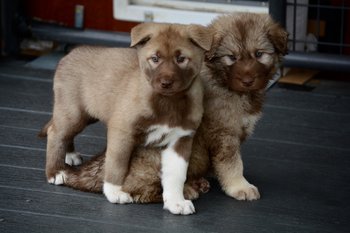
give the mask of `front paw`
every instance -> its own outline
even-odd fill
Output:
[[[246,200],[251,201],[260,199],[260,194],[257,188],[253,185],[247,182],[248,183],[243,182],[245,183],[241,184],[232,185],[226,188],[225,193],[226,191],[226,194],[238,200]]]
[[[193,203],[189,200],[174,201],[166,200],[164,202],[164,207],[162,208],[169,210],[172,214],[176,214],[187,215],[195,213],[195,209]]]
[[[114,203],[122,204],[131,203],[133,202],[133,198],[129,195],[131,194],[125,192],[121,190],[121,186],[112,184],[107,182],[105,182],[103,186],[103,192],[109,202]]]

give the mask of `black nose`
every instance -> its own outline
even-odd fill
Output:
[[[241,79],[242,84],[247,87],[252,86],[254,82],[254,79],[250,78],[245,78]]]
[[[172,80],[164,79],[166,80],[161,80],[161,87],[165,89],[168,89],[172,87],[173,83],[173,81]]]

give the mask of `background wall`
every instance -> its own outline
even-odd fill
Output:
[[[99,1],[93,0],[45,0],[27,0],[25,3],[25,9],[27,17],[49,22],[53,22],[70,27],[74,27],[75,13],[75,5],[84,5],[84,28],[104,30],[115,31],[129,32],[131,28],[138,23],[117,20],[113,18],[113,0],[103,0]]]

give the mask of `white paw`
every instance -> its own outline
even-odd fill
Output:
[[[55,175],[56,176],[51,178],[47,181],[50,183],[56,185],[60,185],[64,184],[66,179],[67,179],[67,177],[64,171],[60,171],[59,173]]]
[[[133,202],[133,198],[129,195],[131,194],[125,192],[121,190],[121,186],[112,184],[107,182],[105,182],[103,186],[103,192],[105,195],[108,201],[112,203],[118,203],[120,204],[131,203]]]
[[[75,152],[69,152],[71,153],[66,153],[65,159],[65,163],[71,166],[76,166],[82,164],[82,158],[80,154]]]
[[[162,208],[169,210],[172,214],[176,214],[187,215],[195,213],[195,209],[193,203],[189,200],[184,200],[180,201],[164,201],[164,207]]]
[[[232,185],[225,190],[226,194],[238,200],[249,200],[247,201],[257,200],[260,198],[260,194],[257,188],[253,185],[247,182],[245,182],[240,184],[234,185]]]

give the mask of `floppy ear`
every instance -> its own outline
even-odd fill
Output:
[[[287,31],[278,24],[276,23],[272,23],[268,30],[268,37],[274,46],[278,54],[286,55],[288,52],[287,41],[288,43],[288,35]]]
[[[223,39],[223,35],[217,32],[216,33],[212,33],[214,34],[213,37],[212,45],[209,51],[205,52],[205,57],[206,61],[210,61],[211,60],[216,56],[216,52],[221,43],[222,39]]]
[[[135,47],[135,46],[144,44],[149,40],[151,39],[154,26],[154,23],[141,23],[131,29],[131,42],[130,47]]]
[[[213,35],[212,30],[209,29],[209,28],[199,25],[194,24],[190,24],[188,28],[189,35],[190,39],[194,44],[203,49],[206,51],[209,51],[211,47],[213,39]]]

